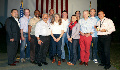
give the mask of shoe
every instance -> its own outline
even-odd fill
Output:
[[[12,63],[14,64],[7,64],[11,66],[16,66],[16,64]]]
[[[95,62],[93,63],[98,63],[97,59],[92,60]]]
[[[97,65],[100,66],[104,66],[104,64],[100,63],[102,64]]]
[[[88,60],[91,61],[91,59]]]
[[[55,63],[55,59],[53,59],[52,63]]]
[[[37,63],[39,64],[37,65],[41,67],[43,65],[41,63]]]
[[[62,62],[66,62],[66,60],[64,59],[62,59]]]
[[[73,63],[69,63],[68,65],[75,65]]]
[[[14,63],[19,63],[19,61],[15,61]]]
[[[49,64],[46,62],[42,62],[42,64],[47,65]]]
[[[58,61],[58,65],[61,65],[61,61]]]
[[[34,61],[30,61],[30,63],[34,64],[38,64]]]
[[[23,58],[21,58],[21,62],[25,62],[25,59]]]
[[[88,66],[88,62],[85,62],[85,66]]]
[[[70,64],[72,62],[67,62],[67,64]]]
[[[106,69],[106,70],[110,68],[111,66],[110,64],[109,66],[105,66],[104,69]]]
[[[79,65],[83,65],[85,63],[81,61],[79,64]]]
[[[25,59],[29,61],[30,59],[31,58],[27,58]]]

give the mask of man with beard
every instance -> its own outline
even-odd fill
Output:
[[[38,21],[39,23],[40,19],[40,16],[39,18],[40,14],[40,11],[39,10],[35,10],[34,13],[35,16],[31,19],[30,20],[28,24],[28,39],[30,42],[30,59],[31,63],[36,63],[36,60],[37,56],[36,56],[38,48],[37,43],[37,38],[35,36],[35,27]]]

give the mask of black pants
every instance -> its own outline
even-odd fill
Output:
[[[12,41],[7,41],[7,50],[8,60],[8,64],[12,64],[16,61],[16,57],[18,46],[18,41],[10,42]]]
[[[38,50],[37,43],[37,37],[36,39],[35,35],[31,35],[30,48],[30,59],[33,63],[34,60],[35,62],[37,57],[35,53],[37,53],[37,48]]]
[[[44,43],[41,43],[37,56],[38,58],[37,59],[37,63],[46,62],[46,55],[49,47],[50,41],[50,36],[39,36],[41,41]]]
[[[102,36],[98,36],[98,51],[101,61],[101,63],[107,66],[111,65],[110,64],[110,50],[111,36],[109,35],[100,35]]]

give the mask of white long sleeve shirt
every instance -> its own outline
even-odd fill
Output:
[[[98,21],[97,24],[97,25],[100,29],[100,30],[104,29],[108,31],[104,32],[99,31],[98,30],[97,35],[106,35],[110,34],[115,31],[115,27],[113,21],[112,20],[105,17],[103,19]],[[100,21],[101,23],[101,28],[100,25]]]
[[[38,37],[39,37],[39,35],[45,36],[49,36],[51,34],[50,23],[48,22],[46,23],[42,20],[40,21],[36,24],[35,31],[35,36]]]

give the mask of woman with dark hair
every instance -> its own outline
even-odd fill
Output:
[[[79,34],[80,26],[78,22],[75,20],[77,20],[76,15],[72,15],[70,24],[69,25],[67,33],[68,43],[70,50],[70,62],[67,62],[68,65],[75,65],[77,60],[77,48],[79,45],[79,41],[80,37]]]
[[[62,23],[61,18],[59,14],[55,14],[54,17],[55,18],[52,18],[51,24],[52,22],[51,27],[51,31],[52,41],[53,55],[53,59],[52,63],[55,63],[56,55],[57,53],[58,55],[58,65],[61,65],[61,57],[62,51],[61,50],[62,40],[61,36],[62,37],[64,33],[64,28]]]

